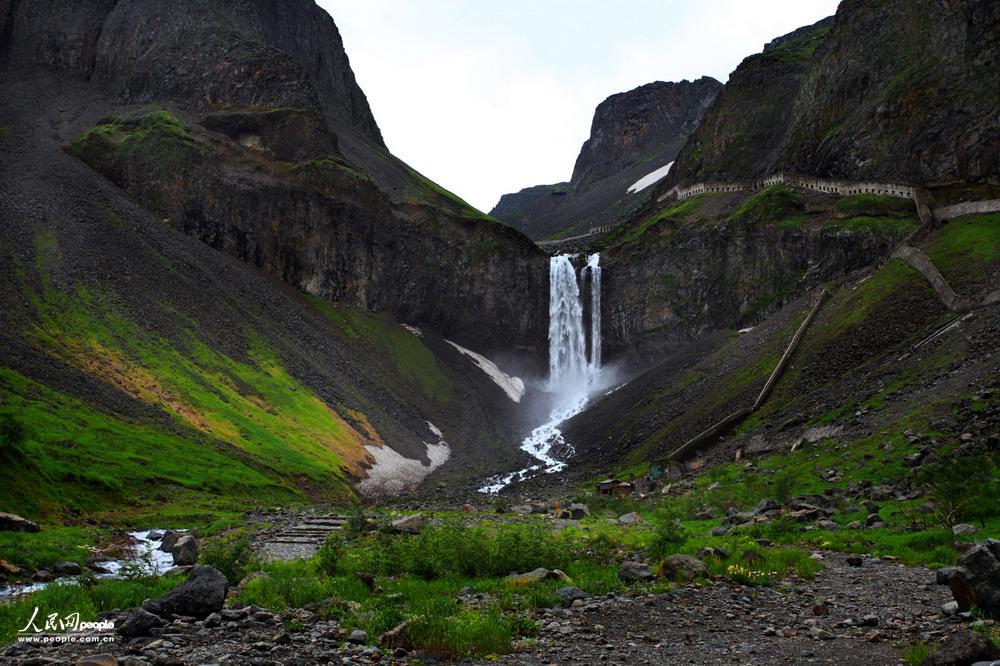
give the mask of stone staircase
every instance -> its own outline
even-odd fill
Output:
[[[261,553],[265,561],[286,561],[296,559],[306,559],[314,556],[329,534],[343,529],[348,519],[344,516],[329,515],[303,518],[301,522],[284,527],[266,539],[261,549]]]

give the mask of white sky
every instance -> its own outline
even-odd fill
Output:
[[[333,16],[341,32],[351,64],[390,150],[417,170],[487,212],[503,194],[532,185],[568,180],[581,144],[588,137],[594,107],[607,96],[656,80],[674,81],[708,75],[724,82],[743,58],[762,49],[767,41],[836,12],[835,0],[317,0]]]

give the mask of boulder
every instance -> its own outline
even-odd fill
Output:
[[[160,545],[158,549],[164,552],[171,552],[176,542],[185,533],[172,530],[167,530],[163,535]]]
[[[559,597],[563,606],[568,607],[572,605],[575,600],[583,600],[591,598],[591,595],[577,587],[571,586],[565,586],[567,587],[558,588],[554,594]]]
[[[643,563],[633,562],[625,562],[619,567],[618,575],[621,580],[627,582],[648,580],[655,577],[651,568],[647,565]]]
[[[388,531],[395,533],[406,534],[415,534],[419,533],[425,524],[425,518],[420,514],[416,514],[407,516],[394,521],[389,526]]]
[[[125,638],[131,639],[139,637],[150,636],[153,629],[165,626],[166,622],[160,617],[142,608],[138,608],[130,611],[123,621],[116,628],[117,633]]]
[[[681,578],[689,580],[699,577],[707,576],[707,567],[699,560],[690,556],[681,554],[674,554],[664,559],[660,565],[660,575],[669,579],[674,580]]]
[[[196,564],[199,556],[199,548],[198,543],[194,536],[190,534],[184,534],[177,539],[170,551],[176,566],[186,566]]]
[[[115,656],[108,654],[99,654],[90,656],[82,657],[75,662],[75,666],[118,666],[119,660]]]
[[[209,615],[222,609],[229,587],[226,577],[213,566],[195,566],[185,581],[158,600],[159,614],[165,616],[189,616],[198,619],[203,619]]]
[[[54,564],[53,569],[55,573],[61,576],[70,576],[82,574],[82,568],[78,563],[69,561],[62,561]]]
[[[51,571],[44,569],[40,569],[35,571],[33,575],[33,579],[37,582],[50,582],[55,580],[56,576]]]
[[[779,510],[781,506],[777,501],[768,498],[760,501],[753,511],[758,514],[766,513],[766,512]]]
[[[977,533],[978,529],[973,525],[964,523],[953,525],[952,530],[954,537],[960,537],[969,536]]]
[[[1000,658],[1000,649],[993,642],[983,635],[966,630],[962,630],[952,635],[941,645],[940,649],[922,662],[921,666],[969,666],[978,661],[988,661]]]
[[[995,619],[1000,619],[1000,557],[1000,542],[991,539],[977,544],[958,560],[955,570],[947,580],[955,600],[963,612],[975,606]]]
[[[36,523],[16,514],[0,511],[0,531],[39,532],[40,526]]]
[[[522,586],[550,579],[555,579],[569,581],[569,577],[563,572],[559,570],[551,570],[541,567],[530,572],[519,574],[511,574],[506,577],[506,581],[515,586]]]
[[[704,561],[706,560],[713,559],[724,560],[729,558],[729,552],[720,547],[701,547],[696,554],[697,559]]]
[[[589,516],[590,512],[589,508],[584,504],[580,503],[572,503],[569,508],[570,518],[575,520],[579,520]]]
[[[952,567],[943,567],[935,571],[935,582],[939,585],[949,585],[951,578],[955,575],[958,570],[956,567]]]
[[[361,629],[354,629],[349,635],[346,642],[357,645],[362,645],[366,643],[368,639],[368,635],[367,632]]]
[[[632,525],[641,523],[642,521],[640,514],[637,512],[631,512],[622,515],[618,517],[618,522],[624,525]]]
[[[404,650],[408,652],[414,648],[409,632],[409,622],[404,622],[383,633],[379,639],[379,644],[384,648],[392,650]]]

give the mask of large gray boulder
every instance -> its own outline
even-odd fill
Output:
[[[196,538],[190,534],[184,534],[177,539],[170,551],[176,566],[186,566],[196,564],[199,556],[199,547]]]
[[[125,638],[131,639],[139,637],[150,636],[154,628],[163,627],[167,623],[162,618],[142,608],[138,608],[130,611],[123,621],[116,628],[117,633]]]
[[[212,613],[221,611],[225,601],[229,586],[226,577],[213,566],[195,566],[189,574],[187,580],[156,601],[148,604],[144,603],[143,607],[162,616],[187,616],[203,619]]]
[[[1000,541],[990,539],[977,544],[960,559],[948,578],[948,583],[953,595],[961,610],[967,610],[974,606],[996,619],[1000,619]]]
[[[954,634],[941,645],[940,649],[922,662],[921,666],[970,666],[976,662],[989,661],[1000,658],[1000,649],[988,638],[980,634],[966,630],[962,630]]]
[[[418,534],[425,525],[425,518],[420,514],[416,514],[408,516],[393,521],[388,528],[389,532],[405,534]]]
[[[158,550],[170,553],[176,543],[185,533],[172,530],[167,530],[163,535]]]
[[[619,567],[618,575],[621,580],[627,582],[648,580],[654,578],[655,576],[651,568],[647,565],[643,563],[633,562],[625,562]]]
[[[682,554],[675,554],[669,556],[663,560],[660,566],[660,572],[663,577],[673,580],[681,578],[685,580],[691,580],[698,577],[707,576],[708,572],[707,568],[704,563],[693,557]]]
[[[26,519],[19,515],[0,511],[0,531],[39,532],[40,526],[36,523]]]

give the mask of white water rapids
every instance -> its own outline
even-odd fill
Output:
[[[550,258],[549,353],[549,374],[545,390],[554,396],[554,404],[546,422],[535,428],[519,447],[538,461],[523,469],[490,477],[479,490],[484,493],[497,493],[511,483],[528,479],[539,473],[553,473],[565,469],[566,463],[553,455],[557,450],[565,458],[573,455],[573,447],[565,442],[558,426],[568,419],[582,412],[594,392],[602,389],[600,297],[601,279],[600,256],[596,253],[587,257],[587,263],[578,276],[572,261],[574,255],[560,255]],[[588,355],[581,284],[588,273],[590,277],[591,305],[591,335]]]

